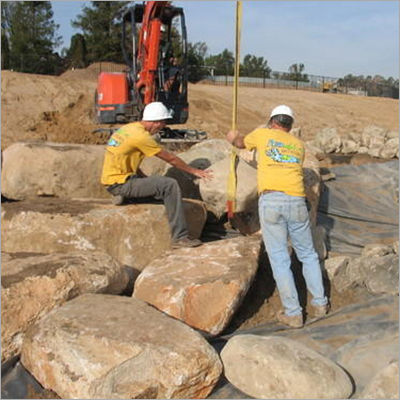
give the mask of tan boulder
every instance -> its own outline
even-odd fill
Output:
[[[89,294],[81,296],[54,310],[28,331],[22,349],[21,362],[45,388],[52,389],[62,398],[100,399],[125,398],[206,398],[218,381],[222,368],[218,355],[202,336],[186,325],[163,314],[152,307],[136,299],[120,296],[98,295]]]
[[[151,262],[138,277],[135,283],[133,296],[144,301],[195,328],[213,335],[219,334],[229,323],[248,290],[258,268],[258,257],[260,249],[261,239],[258,235],[251,237],[242,237],[208,243],[193,249],[181,249]]]
[[[208,168],[216,162],[228,156],[231,150],[231,145],[224,139],[209,139],[196,144],[186,151],[179,153],[178,156],[191,166],[203,170]],[[201,199],[199,188],[199,180],[194,176],[167,164],[165,167],[164,175],[176,179],[178,182],[182,192],[182,196],[188,198]]]
[[[359,396],[360,399],[399,399],[399,361],[393,361],[388,365],[376,374],[370,381],[367,386]]]
[[[353,391],[352,383],[344,370],[327,358],[301,343],[291,339],[273,336],[266,337],[248,334],[249,335],[237,335],[230,339],[221,352],[225,375],[232,384],[243,392],[255,398],[264,399],[340,399],[349,398]]]
[[[102,293],[119,294],[125,289],[129,281],[129,276],[122,266],[106,253],[96,252],[79,251],[66,254],[55,254],[45,255],[24,253],[2,254],[1,285],[1,317],[2,321],[1,332],[2,362],[19,353],[26,330],[52,309],[77,296],[84,293]]]
[[[38,196],[51,196],[73,198],[109,198],[110,194],[105,189],[100,180],[104,155],[104,146],[57,143],[30,143],[20,142],[9,146],[3,153],[3,159],[1,179],[1,189],[4,196],[10,199],[21,200]]]
[[[230,157],[227,157],[214,163],[209,169],[213,171],[213,179],[209,180],[201,180],[199,185],[201,197],[206,204],[207,209],[213,213],[219,218],[226,212],[227,192],[227,187],[230,168]],[[249,212],[257,209],[258,196],[257,187],[257,170],[239,157],[236,169],[237,177],[236,200],[236,207],[235,212]]]
[[[164,205],[155,204],[135,204],[123,206],[113,206],[108,200],[66,199],[41,198],[29,201],[4,203],[2,209],[2,224],[1,228],[2,250],[6,252],[29,252],[42,253],[65,252],[80,250],[86,250],[90,251],[99,250],[104,251],[123,264],[140,271],[147,263],[160,255],[166,250],[170,248],[170,231]],[[206,221],[206,212],[202,202],[184,201],[184,208],[190,232],[194,237],[199,237]]]

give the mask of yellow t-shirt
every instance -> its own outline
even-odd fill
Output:
[[[302,166],[304,159],[304,146],[301,140],[298,139],[289,133],[275,129],[259,128],[248,134],[244,139],[244,144],[248,150],[256,149],[258,153],[258,189],[259,193],[268,190],[282,191],[289,195],[296,196],[305,196],[305,192],[303,180],[303,170]]]
[[[150,157],[155,155],[161,151],[161,147],[157,143],[139,122],[136,122],[125,125],[113,133],[107,144],[102,171],[101,183],[105,185],[120,184],[125,183],[129,176],[135,175],[144,157]]]

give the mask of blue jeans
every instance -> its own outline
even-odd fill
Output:
[[[321,270],[318,257],[313,244],[308,211],[304,197],[290,196],[283,192],[271,192],[262,194],[259,199],[259,214],[263,238],[282,304],[285,310],[285,314],[289,316],[300,315],[302,311],[299,301],[292,271],[290,270],[291,261],[288,249],[288,235],[291,240],[292,246],[296,253],[297,257],[303,264],[303,275],[308,289],[313,297],[311,303],[316,306],[322,306],[327,304],[327,299],[324,293]]]

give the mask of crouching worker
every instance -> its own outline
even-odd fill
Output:
[[[190,167],[183,160],[171,153],[162,149],[152,136],[160,131],[172,117],[168,109],[161,102],[152,102],[145,107],[141,121],[127,124],[114,132],[108,142],[105,153],[101,182],[113,196],[114,205],[120,205],[130,200],[139,200],[143,202],[149,199],[162,200],[165,206],[170,226],[173,245],[174,248],[185,247],[197,247],[203,243],[199,240],[190,238],[184,214],[181,192],[177,181],[172,178],[161,176],[152,176],[146,177],[140,169],[140,165],[144,157],[156,156],[181,170],[189,173],[199,178],[211,178],[211,172]]]
[[[273,109],[268,123],[268,127],[256,129],[243,138],[237,131],[229,131],[226,138],[230,143],[239,148],[256,149],[258,153],[258,178],[259,204],[259,216],[263,238],[284,311],[277,315],[279,321],[292,327],[299,328],[303,326],[303,316],[291,268],[291,261],[288,249],[288,235],[299,260],[303,263],[303,273],[307,287],[313,297],[311,303],[314,309],[314,315],[320,317],[328,313],[328,302],[324,292],[321,270],[318,257],[313,244],[309,217],[305,199],[305,190],[303,179],[304,144],[300,140],[289,133],[292,127],[294,120],[293,112],[288,106],[282,105]]]

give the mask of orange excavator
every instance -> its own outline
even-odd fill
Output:
[[[122,49],[125,61],[128,67],[126,72],[114,73],[104,72],[100,73],[95,97],[95,104],[97,121],[101,124],[120,124],[140,120],[144,107],[152,101],[161,101],[172,111],[173,117],[171,124],[185,124],[189,116],[188,94],[187,35],[183,8],[172,6],[171,1],[146,1],[141,4],[134,4],[122,12],[120,17],[122,24]],[[179,130],[167,128],[161,135],[161,139],[188,139],[197,141],[207,138],[205,133],[192,130]],[[168,84],[169,79],[177,80],[174,85]]]

